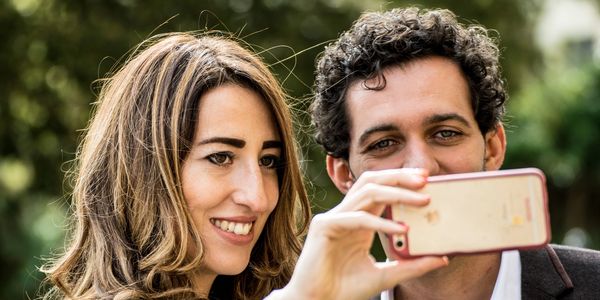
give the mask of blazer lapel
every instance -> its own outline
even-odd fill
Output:
[[[535,250],[520,251],[521,264],[522,270],[521,283],[522,299],[557,299],[572,289],[573,285],[560,260],[553,248],[547,244],[544,248]]]

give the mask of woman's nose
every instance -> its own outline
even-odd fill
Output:
[[[266,194],[263,174],[261,168],[257,165],[255,166],[250,166],[246,168],[234,179],[237,187],[233,195],[233,198],[235,203],[249,207],[254,212],[264,212],[268,210],[268,205],[267,192]]]

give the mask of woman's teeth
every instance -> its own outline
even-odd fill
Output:
[[[233,222],[224,220],[220,220],[210,219],[211,223],[218,227],[222,230],[233,233],[237,235],[247,235],[250,231],[252,227],[253,222],[247,223],[243,223]]]

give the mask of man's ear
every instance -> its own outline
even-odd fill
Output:
[[[504,160],[505,155],[506,151],[506,140],[505,131],[502,123],[498,122],[495,127],[495,129],[489,131],[485,136],[485,145],[486,149],[484,161],[486,171],[487,170],[499,170]]]
[[[327,172],[330,178],[341,193],[346,194],[352,186],[354,179],[349,167],[347,159],[341,158],[337,158],[327,155],[326,158],[326,166]]]

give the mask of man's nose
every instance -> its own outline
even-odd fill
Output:
[[[439,170],[439,166],[437,161],[432,150],[428,144],[424,141],[413,141],[415,142],[410,142],[405,146],[404,151],[403,168],[418,168],[427,169],[430,175],[437,174]]]
[[[246,206],[254,212],[258,212],[259,213],[267,211],[268,207],[268,201],[265,189],[263,174],[259,165],[258,164],[250,166],[248,166],[239,172],[235,179],[237,187],[233,195],[234,203]]]

